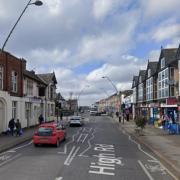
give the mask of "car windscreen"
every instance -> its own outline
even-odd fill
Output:
[[[80,121],[80,119],[78,118],[72,118],[69,120],[74,121],[75,120],[76,121]]]
[[[38,130],[38,135],[41,136],[52,136],[53,128],[51,127],[40,127]]]

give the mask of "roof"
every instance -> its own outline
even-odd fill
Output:
[[[161,49],[161,53],[160,54],[158,66],[157,70],[160,71],[160,69],[161,71],[160,66],[161,68],[160,63],[161,58],[163,58],[164,56],[165,60],[165,68],[174,61],[176,60],[176,56],[178,48],[169,48],[167,49]]]
[[[138,84],[138,76],[133,76],[133,79],[132,88],[136,87]]]
[[[53,80],[55,84],[57,84],[57,80],[56,79],[54,71],[53,73],[39,74],[37,74],[39,78],[47,84],[50,84]]]
[[[146,70],[140,70],[139,73],[139,78],[141,76],[142,77],[142,81],[144,81],[145,80]]]
[[[23,72],[23,75],[34,80],[39,82],[45,85],[47,85],[43,82],[45,81],[43,81],[36,75],[34,71],[30,71],[26,70]]]
[[[159,61],[155,62],[157,61],[150,61],[152,62],[148,61],[148,63],[146,73],[146,80],[148,77],[148,69],[152,70],[151,71],[151,76],[152,76],[157,72],[158,62]]]

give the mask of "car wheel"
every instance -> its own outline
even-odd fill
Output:
[[[37,146],[39,145],[34,143],[34,147],[39,147]]]
[[[59,139],[57,139],[56,143],[56,147],[59,147],[60,143],[59,144]]]

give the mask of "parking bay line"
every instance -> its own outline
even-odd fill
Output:
[[[154,179],[147,170],[146,168],[140,160],[138,160],[138,162],[141,167],[150,180],[154,180]]]
[[[14,157],[7,160],[1,163],[0,162],[0,167],[13,160],[21,156],[21,154],[18,154],[14,156]]]

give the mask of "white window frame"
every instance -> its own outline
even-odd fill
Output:
[[[29,95],[33,96],[33,81],[29,79],[27,79],[27,83],[26,86],[27,84],[26,91],[27,95]]]
[[[138,90],[138,101],[143,101],[143,83],[141,83],[140,85],[139,83]]]
[[[151,75],[151,69],[148,69],[148,79]]]
[[[161,60],[161,69],[165,67],[165,59],[164,56]]]
[[[162,71],[158,73],[158,99],[167,98],[169,95],[169,86],[167,82],[169,81],[169,69],[167,68]]]
[[[11,76],[11,88],[12,92],[17,92],[17,85],[18,75],[16,71],[12,71]]]
[[[153,100],[153,77],[152,77],[146,80],[146,100],[148,101]]]
[[[4,79],[3,74],[3,70],[4,70],[2,65],[0,65],[0,90],[3,90],[3,81]]]
[[[17,101],[12,101],[12,118],[16,119],[17,117]]]

